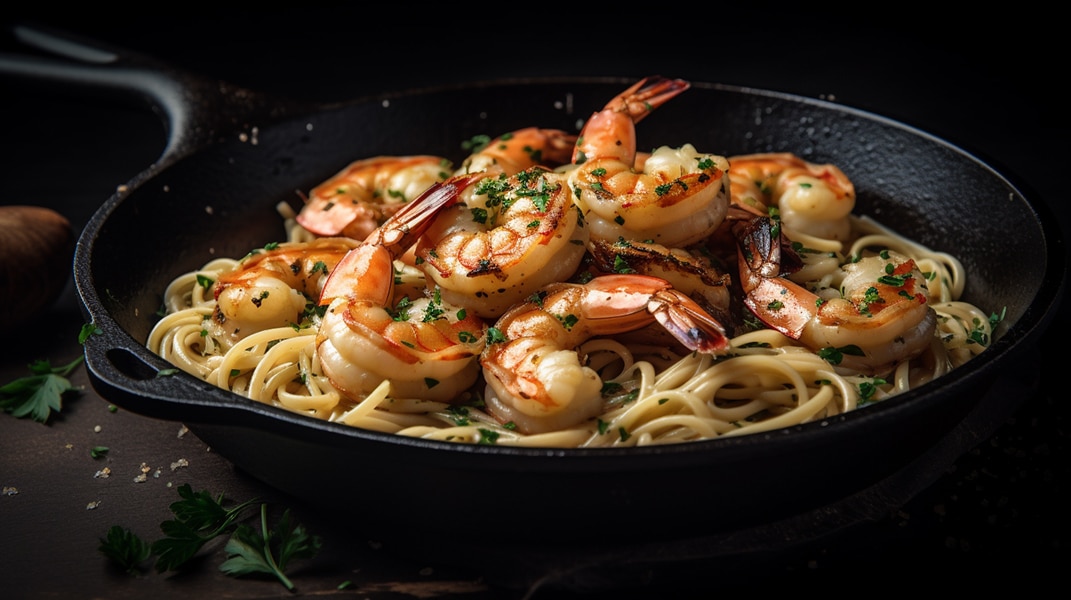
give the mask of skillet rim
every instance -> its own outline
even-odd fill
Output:
[[[222,412],[238,411],[239,416],[255,415],[252,420],[272,424],[277,432],[331,436],[331,441],[346,444],[368,442],[429,450],[485,456],[554,456],[599,457],[625,454],[631,457],[702,454],[705,449],[745,451],[758,444],[763,447],[802,443],[815,437],[826,440],[834,438],[826,426],[858,422],[866,424],[892,413],[912,410],[921,395],[950,395],[971,385],[969,381],[1001,375],[993,372],[1022,352],[1024,346],[1037,341],[1041,328],[1050,321],[1066,284],[1066,252],[1052,253],[1053,246],[1063,247],[1064,241],[1050,208],[1021,183],[1014,183],[1002,171],[953,143],[908,124],[878,114],[826,100],[758,88],[710,82],[690,82],[694,88],[768,98],[849,115],[897,129],[951,151],[980,166],[1010,189],[1029,210],[1043,233],[1045,246],[1049,251],[1042,281],[1020,318],[997,337],[990,348],[963,367],[945,374],[938,380],[876,404],[831,418],[767,432],[683,443],[641,447],[613,448],[537,448],[464,444],[385,434],[326,421],[254,402],[216,387],[213,394],[234,397],[218,406]],[[95,212],[79,236],[74,259],[75,283],[84,314],[95,323],[103,316],[108,336],[125,336],[127,343],[117,345],[156,371],[169,365],[146,348],[118,325],[103,304],[92,281],[92,249],[109,216],[128,196],[176,163],[219,144],[220,136],[214,142],[178,145],[128,182],[125,189],[115,193]],[[345,110],[359,104],[476,88],[480,89],[558,85],[600,85],[632,82],[629,78],[613,76],[599,77],[570,76],[509,78],[452,84],[367,95],[345,102],[322,105],[312,110]],[[108,380],[118,372],[110,368],[107,349],[98,347],[93,335],[85,346],[86,361],[94,386],[113,387]],[[273,120],[256,125],[262,127],[302,118],[305,108],[275,115]],[[202,384],[195,376],[179,372],[178,380]],[[837,428],[838,433],[848,429],[847,425]]]

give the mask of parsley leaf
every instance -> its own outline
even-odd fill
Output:
[[[137,574],[141,573],[140,564],[148,559],[151,554],[150,545],[128,529],[113,525],[108,532],[106,538],[100,539],[101,544],[98,549],[127,573],[132,574]]]
[[[220,570],[229,575],[238,576],[254,573],[264,573],[274,576],[290,591],[295,587],[285,574],[286,567],[291,559],[310,558],[317,555],[323,541],[318,536],[310,535],[301,525],[292,523],[289,510],[285,510],[275,530],[268,529],[267,514],[267,505],[261,504],[260,532],[246,524],[239,524],[225,547],[229,558],[220,565]]]
[[[266,503],[260,506],[260,532],[243,522],[243,512],[258,501],[253,499],[225,509],[223,495],[213,498],[206,490],[195,494],[189,484],[184,484],[177,489],[182,499],[171,504],[170,509],[176,518],[160,524],[165,537],[149,544],[123,527],[113,526],[99,548],[105,556],[129,573],[140,573],[140,564],[153,555],[157,556],[155,567],[157,571],[176,570],[196,555],[206,543],[230,531],[231,536],[224,548],[229,558],[221,564],[220,571],[236,576],[251,573],[266,573],[275,576],[291,591],[295,588],[285,574],[286,565],[293,559],[310,558],[317,554],[322,544],[321,538],[309,534],[302,526],[292,522],[289,510],[285,510],[274,531],[268,528]]]
[[[48,359],[40,359],[28,365],[31,375],[19,378],[0,387],[0,409],[18,418],[30,417],[37,422],[47,423],[53,412],[61,412],[63,398],[68,395],[80,393],[83,388],[72,386],[67,376],[84,361],[84,356],[80,356],[66,365],[54,368]],[[90,323],[82,326],[78,336],[78,343],[84,345],[89,336],[101,333],[96,326]]]
[[[81,392],[82,388],[73,386],[66,377],[83,362],[85,356],[80,356],[70,363],[60,367],[52,367],[48,359],[37,360],[28,366],[32,375],[19,378],[0,387],[0,408],[18,418],[30,417],[34,420],[46,424],[53,412],[61,412],[63,396]]]
[[[207,542],[229,530],[240,515],[241,511],[254,503],[255,499],[249,500],[229,509],[222,507],[223,496],[213,499],[206,490],[195,494],[189,484],[184,484],[177,489],[183,500],[172,503],[170,507],[177,519],[161,522],[161,529],[166,537],[157,541],[152,544],[152,553],[158,556],[156,564],[156,571],[176,570],[194,556]]]

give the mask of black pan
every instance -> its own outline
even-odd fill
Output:
[[[858,188],[857,209],[929,246],[959,256],[970,275],[964,298],[991,311],[1007,310],[992,347],[963,368],[909,393],[836,418],[763,434],[654,448],[553,450],[461,445],[393,436],[315,420],[243,399],[190,376],[157,377],[169,364],[143,347],[169,280],[216,257],[235,257],[283,237],[277,202],[290,202],[355,159],[372,155],[425,153],[463,159],[460,142],[478,134],[493,135],[531,125],[574,130],[577,124],[634,81],[614,77],[505,80],[379,95],[330,106],[297,106],[171,70],[129,55],[95,65],[6,61],[4,71],[141,90],[165,114],[172,132],[164,155],[101,206],[78,239],[74,278],[85,314],[101,331],[85,343],[86,364],[93,387],[108,401],[148,417],[182,422],[219,453],[256,478],[317,506],[359,516],[361,534],[438,549],[440,560],[464,560],[487,542],[501,550],[497,558],[538,548],[549,554],[566,547],[599,548],[701,540],[676,555],[716,554],[813,534],[838,520],[822,510],[893,480],[904,488],[883,493],[902,502],[916,486],[902,475],[906,466],[925,459],[986,396],[1029,353],[1052,316],[1065,284],[1065,245],[1052,214],[1032,193],[962,149],[902,123],[840,105],[781,93],[700,82],[641,123],[639,146],[691,144],[724,155],[781,150],[842,167]],[[550,515],[537,527],[502,530],[508,515]],[[1020,232],[1016,246],[1001,244],[992,233],[997,228]],[[854,505],[857,519],[888,509]],[[53,39],[26,38],[36,45],[56,47]]]

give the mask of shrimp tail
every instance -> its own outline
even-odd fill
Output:
[[[372,233],[358,246],[347,253],[327,278],[321,291],[318,304],[322,306],[329,305],[335,298],[352,296],[355,290],[372,288],[361,285],[363,277],[374,270],[381,271],[392,268],[392,261],[406,251],[431,225],[436,215],[444,208],[457,202],[461,192],[473,182],[486,176],[482,173],[454,176],[441,183],[434,183],[419,197],[406,205]],[[380,297],[375,300],[383,305],[393,292],[393,287],[389,285],[376,292]]]
[[[719,354],[728,351],[731,346],[725,328],[688,296],[678,290],[670,288],[655,293],[649,302],[647,309],[661,326],[690,350],[708,354]]]
[[[690,88],[690,83],[681,79],[671,79],[656,75],[644,78],[614,98],[589,118],[576,142],[572,158],[573,164],[582,164],[591,159],[612,153],[632,163],[636,154],[635,125],[658,107]]]
[[[691,84],[684,79],[671,79],[658,75],[652,75],[641,80],[626,90],[607,105],[606,110],[610,110],[627,113],[631,118],[633,123],[638,123],[656,108],[690,88]]]
[[[738,261],[740,280],[744,293],[744,304],[767,325],[794,339],[799,339],[804,328],[813,315],[816,307],[806,305],[810,298],[793,283],[781,277],[798,269],[801,262],[799,256],[785,242],[779,229],[769,217],[757,217],[747,221],[739,221],[732,225],[739,244]]]
[[[419,197],[398,211],[379,228],[365,239],[365,243],[372,243],[398,249],[397,255],[407,249],[424,233],[442,209],[459,201],[460,193],[467,187],[476,181],[485,177],[485,173],[476,173],[455,176],[441,183],[433,184]]]

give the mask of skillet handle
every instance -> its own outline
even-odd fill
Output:
[[[92,386],[99,395],[114,404],[135,413],[157,419],[195,423],[236,424],[249,422],[250,413],[263,413],[270,408],[214,386],[182,371],[138,344],[113,321],[106,319],[96,320],[97,331],[84,342],[85,367]]]
[[[29,47],[44,52],[49,56],[0,53],[0,75],[16,76],[54,84],[77,84],[91,89],[133,93],[145,99],[163,118],[167,134],[167,145],[153,167],[159,169],[223,136],[250,129],[262,121],[278,119],[302,110],[302,104],[276,98],[221,81],[208,79],[168,65],[154,58],[45,27],[16,24],[11,30],[16,40]]]

